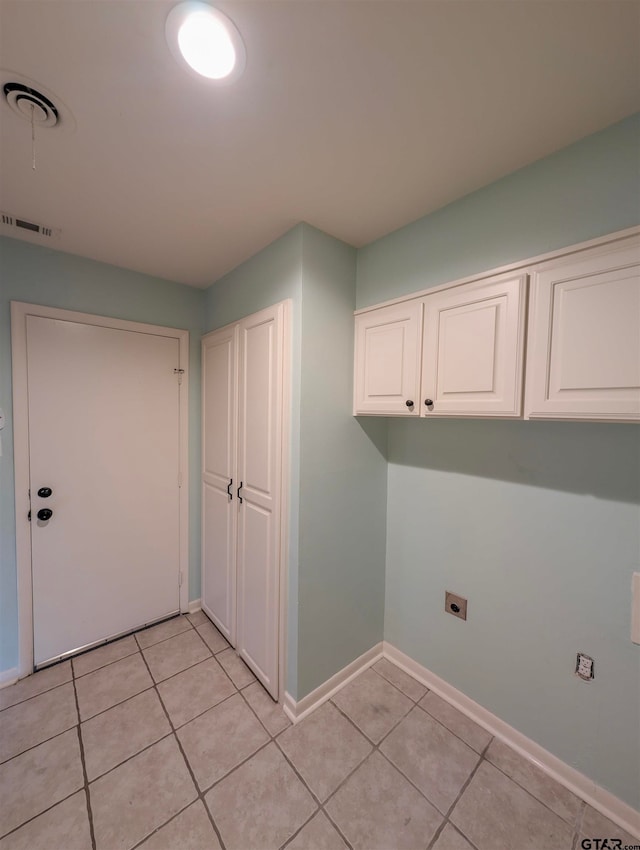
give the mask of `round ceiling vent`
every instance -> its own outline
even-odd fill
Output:
[[[8,104],[12,110],[25,119],[42,127],[55,127],[59,120],[59,114],[58,110],[52,101],[38,90],[18,82],[6,82],[3,87],[4,94]]]

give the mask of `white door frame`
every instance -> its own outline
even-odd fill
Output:
[[[179,461],[180,477],[179,500],[179,566],[180,584],[179,591],[180,609],[185,613],[188,609],[188,545],[189,541],[188,482],[188,391],[189,331],[152,325],[21,302],[11,302],[12,373],[16,530],[17,588],[18,596],[18,677],[22,678],[33,671],[33,658],[32,561],[30,523],[27,518],[30,507],[29,492],[30,478],[28,416],[27,347],[26,320],[29,315],[174,338],[179,340],[179,368],[184,369],[179,396]]]

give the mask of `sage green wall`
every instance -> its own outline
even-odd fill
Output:
[[[200,511],[199,507],[200,397],[200,346],[205,298],[203,291],[12,239],[0,237],[0,405],[7,417],[7,425],[1,433],[3,454],[0,458],[0,672],[14,668],[18,662],[15,528],[10,322],[10,300],[20,301],[172,327],[190,330],[190,368],[189,393],[190,401],[189,464],[190,488],[189,590],[191,599],[200,597]]]
[[[640,808],[640,646],[630,643],[630,574],[640,568],[640,428],[633,424],[452,420],[390,421],[388,437],[388,496],[385,639],[577,769],[634,806]],[[640,117],[636,115],[510,176],[359,251],[358,303],[370,304],[640,223]],[[443,613],[445,588],[469,598],[469,618],[466,623]],[[587,684],[572,674],[578,650],[595,658],[595,679]]]
[[[633,116],[506,177],[358,250],[357,307],[364,307],[625,228],[637,224],[639,217],[638,177],[640,170],[640,112]]]
[[[386,493],[386,462],[381,452],[386,443],[386,425],[382,422],[368,422],[362,427],[351,415],[353,352],[353,310],[355,306],[355,250],[303,223],[207,289],[207,328],[214,329],[286,298],[293,299],[292,394],[287,689],[298,700],[379,641],[383,633]]]
[[[351,414],[353,391],[353,351],[356,250],[307,225],[303,225],[302,347],[300,497],[298,652],[298,700],[310,692],[382,639],[384,613],[386,485],[386,423],[382,420],[356,420]]]

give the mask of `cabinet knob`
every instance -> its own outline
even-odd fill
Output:
[[[406,402],[406,406],[409,408],[413,407],[414,405],[414,404],[413,400],[407,400]]]
[[[37,511],[37,518],[42,521],[47,521],[53,516],[53,510],[44,508]]]
[[[433,400],[428,398],[426,399],[425,400],[425,405],[428,407],[432,407],[433,405]]]

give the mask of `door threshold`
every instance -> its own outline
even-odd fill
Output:
[[[109,636],[73,649],[44,661],[34,666],[34,672],[47,668],[70,658],[84,653],[106,644],[113,642],[123,637],[133,634],[160,623],[174,618],[180,615],[180,610],[175,611],[154,620],[146,622],[135,627]]]

